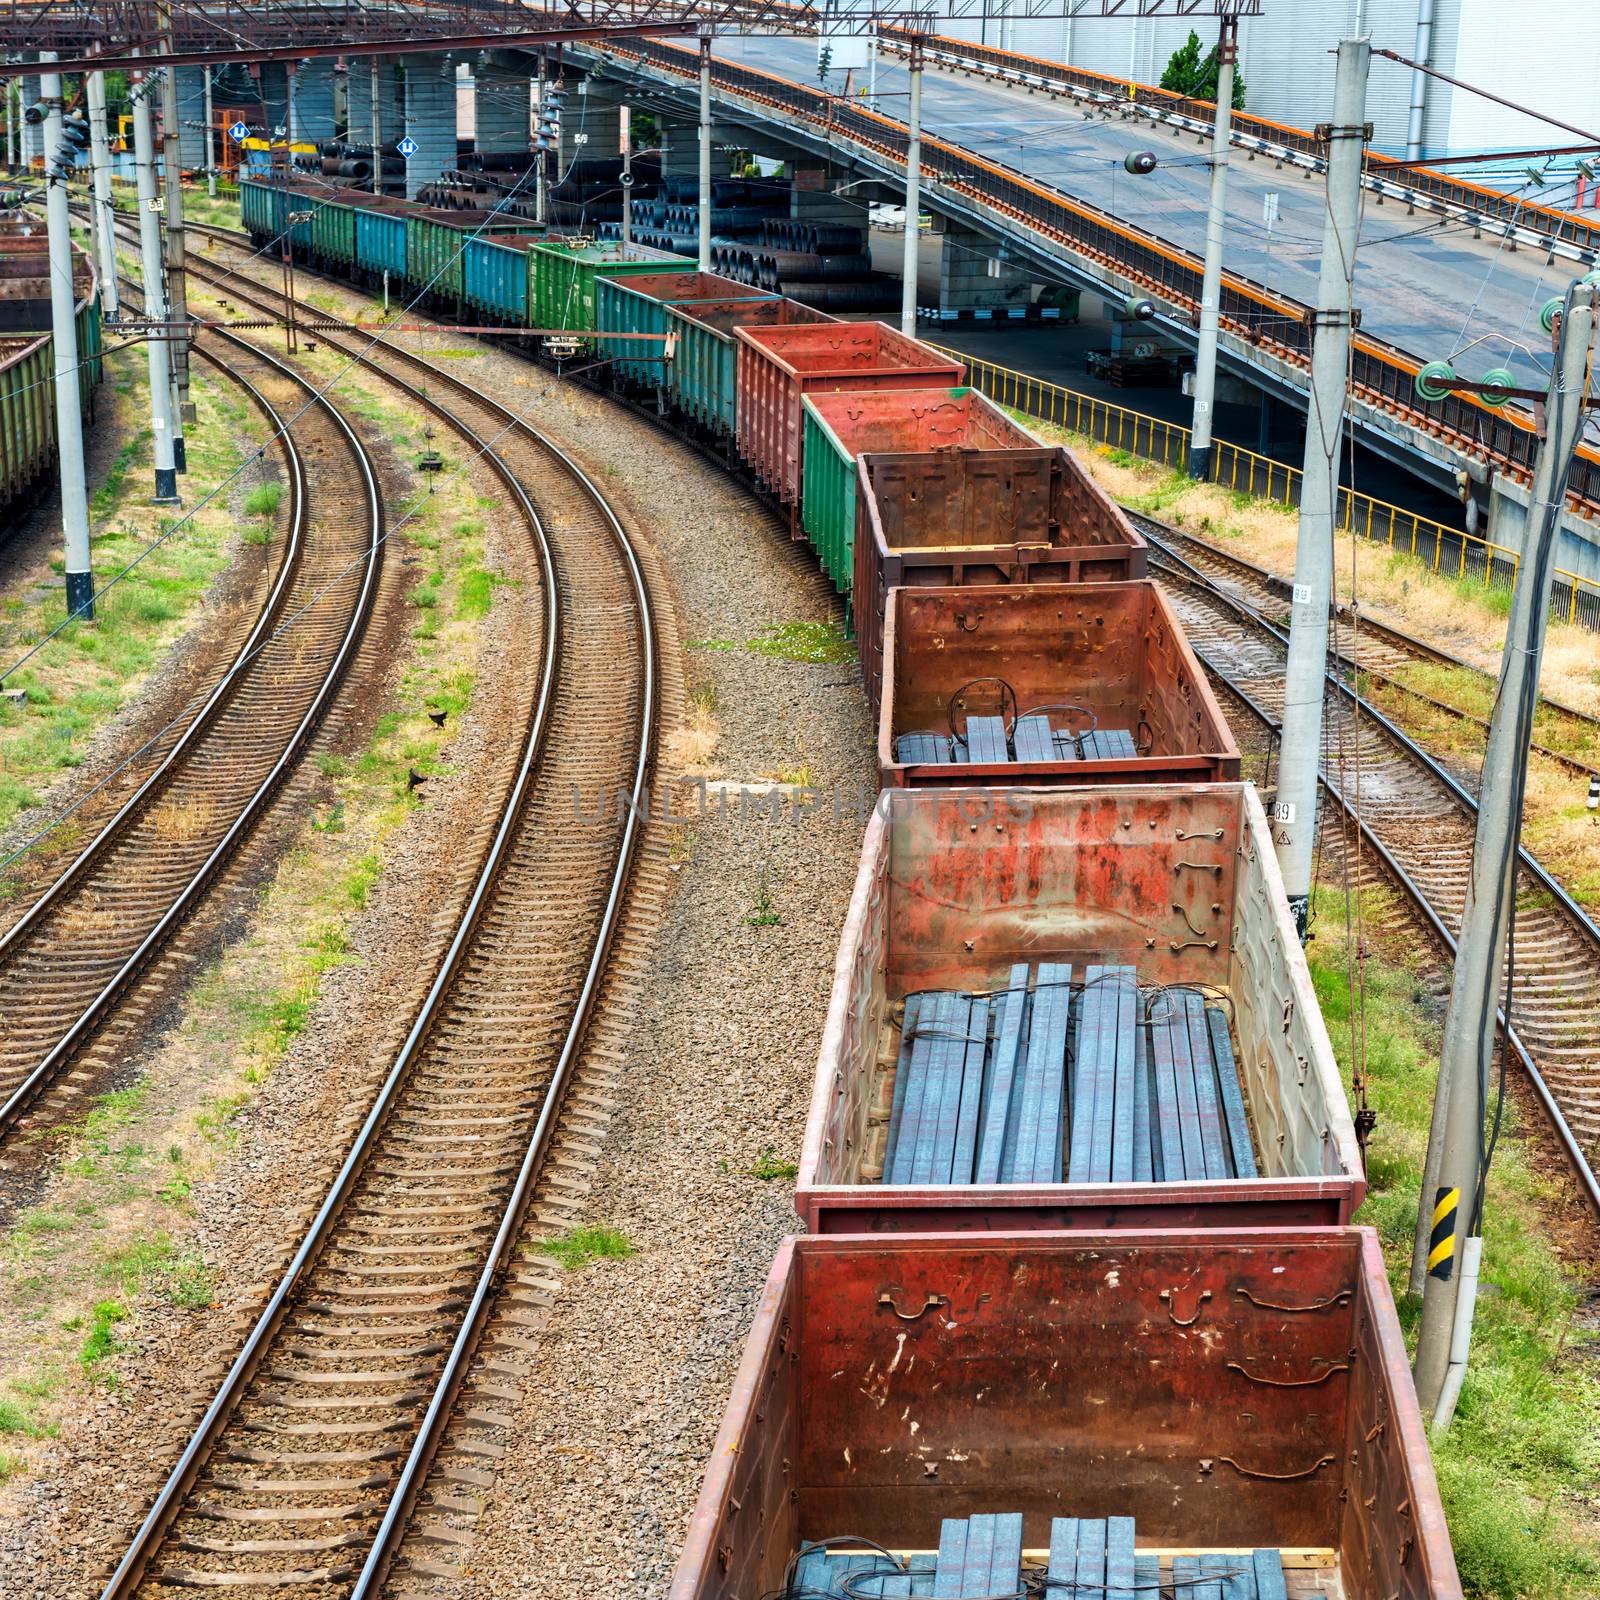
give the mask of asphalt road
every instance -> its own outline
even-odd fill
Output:
[[[1366,197],[1354,291],[1366,331],[1424,360],[1455,359],[1465,375],[1509,365],[1523,383],[1542,385],[1548,372],[1548,337],[1538,327],[1538,308],[1579,273],[1573,263],[1561,259],[1547,267],[1541,254],[1489,237],[1475,242],[1466,226],[1407,214],[1403,206]],[[1119,216],[1198,256],[1203,250],[1209,176],[1200,143],[1147,125],[1087,117],[1071,103],[929,69],[923,84],[924,131],[1019,169],[1068,194]],[[1304,302],[1315,302],[1325,194],[1321,178],[1235,151],[1229,170],[1227,268]],[[717,56],[817,86],[815,40],[787,37],[728,37],[715,42]],[[896,58],[885,58],[878,68],[879,110],[904,120],[909,76]],[[1149,148],[1162,162],[1150,177],[1132,177],[1121,166],[1127,152]],[[1278,222],[1270,234],[1262,219],[1267,194],[1278,194]],[[1328,108],[1307,106],[1302,120],[1314,124]],[[834,72],[824,86],[842,93],[844,75]]]

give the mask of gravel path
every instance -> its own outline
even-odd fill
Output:
[[[426,801],[391,836],[371,899],[350,925],[348,958],[322,975],[320,999],[287,1053],[221,1136],[225,1154],[212,1178],[195,1185],[187,1228],[173,1228],[175,1246],[201,1254],[215,1284],[211,1305],[182,1307],[146,1295],[118,1331],[117,1383],[73,1384],[56,1440],[30,1472],[1,1489],[0,1597],[78,1597],[96,1590],[172,1465],[305,1228],[412,1019],[453,927],[495,808],[485,800],[509,783],[516,751],[502,733],[523,718],[531,687],[514,673],[483,671],[470,707],[444,749],[450,768],[430,779]],[[272,826],[231,870],[222,962],[211,995],[191,995],[126,1072],[147,1085],[133,1147],[159,1150],[213,1102],[252,1023],[228,1005],[228,987],[272,989],[282,967],[302,948],[324,874],[341,878],[367,841],[313,830],[328,800],[319,756],[360,754],[381,711],[394,709],[411,665],[404,591],[414,582],[398,544],[387,562],[378,606],[342,702],[274,807],[288,827]],[[537,660],[538,599],[520,518],[492,515],[484,530],[484,563],[515,581],[501,585],[478,637],[476,654],[484,663]],[[75,1210],[71,1171],[55,1177],[39,1197],[40,1209]],[[271,912],[259,892],[272,877],[304,888]],[[384,486],[398,504],[409,491],[409,473],[390,462]],[[0,1327],[0,1357],[14,1357],[28,1329]],[[499,487],[486,471],[475,476],[482,495]]]
[[[732,649],[695,648],[693,641],[746,641],[781,623],[838,616],[806,550],[722,470],[664,444],[654,428],[578,393],[562,391],[538,407],[538,422],[613,467],[600,481],[637,510],[676,586],[691,698],[714,694],[720,738],[712,757],[726,782],[759,782],[803,767],[827,798],[801,816],[710,810],[678,836],[676,884],[657,945],[614,1119],[587,1207],[591,1221],[622,1230],[637,1254],[597,1261],[569,1275],[550,1315],[472,1555],[467,1594],[566,1599],[577,1579],[588,1592],[664,1595],[764,1276],[780,1237],[797,1229],[790,1178],[756,1176],[798,1158],[835,955],[865,823],[857,808],[874,789],[868,723],[855,661],[814,664]],[[759,927],[750,920],[764,899],[779,921]]]

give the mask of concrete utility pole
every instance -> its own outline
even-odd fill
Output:
[[[699,129],[698,270],[704,274],[711,271],[711,58],[712,32],[708,25],[700,28],[699,93]]]
[[[537,98],[535,115],[538,132],[536,140],[535,169],[536,204],[535,221],[542,228],[547,223],[547,194],[548,140],[545,135],[547,108],[546,104],[547,62],[545,50],[541,47],[537,59]]]
[[[133,85],[132,112],[145,316],[150,323],[166,324],[167,315],[162,265],[150,95],[154,88],[142,74]],[[155,464],[155,504],[177,504],[169,333],[164,326],[147,336],[147,357]]]
[[[921,35],[913,35],[909,43],[909,69],[910,81],[905,191],[905,204],[901,330],[908,337],[915,337],[920,239],[918,223],[920,212],[921,102],[924,59],[924,41]]]
[[[1307,928],[1317,808],[1339,460],[1347,400],[1347,374],[1352,322],[1352,286],[1359,226],[1361,161],[1368,131],[1363,118],[1371,51],[1369,41],[1346,39],[1338,46],[1333,121],[1323,132],[1328,142],[1327,205],[1313,334],[1311,376],[1286,677],[1279,782],[1273,814],[1274,835],[1290,907],[1302,939]]]
[[[89,114],[90,140],[91,214],[93,218],[102,313],[113,321],[120,315],[120,298],[115,239],[115,215],[112,197],[111,171],[104,72],[94,71],[86,74],[86,96]]]
[[[5,83],[4,90],[5,99],[4,103],[6,127],[6,163],[9,171],[15,171],[17,164],[17,138],[16,134],[17,100],[18,89],[15,81],[7,79]]]
[[[181,133],[178,108],[176,68],[166,68],[161,75],[162,105],[162,161],[166,230],[167,303],[171,320],[176,324],[169,356],[176,396],[173,437],[175,468],[180,473],[187,472],[184,428],[195,421],[195,408],[190,397],[189,353],[182,182]],[[158,19],[163,27],[163,47],[172,53],[176,48],[171,29],[170,8],[164,3],[158,7]]]
[[[1191,442],[1186,468],[1190,477],[1203,480],[1209,477],[1212,453],[1217,352],[1233,88],[1237,48],[1237,18],[1225,15],[1221,20],[1218,48],[1218,79],[1214,117],[1210,185],[1195,379]]]
[[[93,579],[90,560],[88,507],[83,441],[69,206],[63,151],[65,141],[61,75],[47,72],[41,74],[41,96],[48,104],[45,134],[48,234],[58,459],[61,486],[67,611],[88,620],[93,618]],[[40,53],[41,64],[58,59],[53,51]]]
[[[633,179],[631,157],[631,118],[629,105],[623,104],[619,108],[619,136],[622,171],[621,185],[622,193],[621,241],[625,248],[631,244],[631,212]]]
[[[1428,1162],[1435,1176],[1425,1177],[1421,1208],[1429,1226],[1424,1246],[1424,1300],[1415,1367],[1418,1400],[1439,1427],[1449,1424],[1465,1371],[1481,1241],[1481,1190],[1484,1128],[1509,927],[1514,913],[1517,856],[1555,556],[1569,464],[1582,429],[1600,286],[1584,283],[1569,287],[1557,332],[1554,368],[1545,407],[1545,434],[1538,448],[1525,551],[1519,564],[1498,689],[1485,750],[1474,850],[1445,1024]]]
[[[385,194],[381,129],[380,57],[374,56],[371,61],[370,80],[372,99],[371,116],[372,166],[372,190],[375,196]]]
[[[213,77],[210,66],[202,68],[204,75],[203,117],[205,125],[206,171],[208,197],[215,200],[217,192],[217,179],[214,120]]]

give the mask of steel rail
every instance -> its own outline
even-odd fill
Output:
[[[455,375],[378,338],[368,346],[403,360],[489,411],[555,459],[591,497],[627,567],[640,619],[642,684],[639,734],[625,822],[603,912],[569,1026],[493,1243],[352,1594],[371,1596],[389,1569],[511,1257],[590,1020],[623,904],[640,830],[641,803],[653,759],[658,692],[654,617],[641,564],[626,532],[602,493],[578,464],[543,432]],[[488,443],[475,441],[518,502],[538,544],[546,619],[538,690],[518,774],[455,935],[395,1061],[312,1225],[105,1590],[101,1600],[122,1600],[134,1592],[230,1416],[292,1306],[294,1295],[322,1253],[422,1051],[500,876],[546,744],[560,653],[562,621],[553,552],[538,512],[519,480]],[[472,431],[436,398],[379,367],[371,357],[328,340],[329,348],[344,349],[471,439]],[[229,292],[244,300],[238,274],[228,274]],[[247,278],[248,285],[276,297],[279,292]]]
[[[285,452],[290,477],[291,513],[284,559],[248,637],[170,751],[92,839],[22,916],[0,935],[0,959],[102,852],[113,834],[167,778],[178,759],[208,726],[237,685],[237,678],[279,610],[290,579],[299,562],[305,520],[306,500],[304,465],[296,445],[275,408],[258,390],[208,351],[197,350],[202,357],[242,387],[265,414]]]
[[[1595,1217],[1600,1220],[1600,1184],[1541,1071],[1501,1006],[1496,1013],[1585,1200]],[[1453,960],[1458,944],[1438,911],[1330,775],[1322,771],[1318,780],[1357,829]],[[1462,809],[1475,819],[1477,803],[1434,759],[1380,711],[1351,690],[1336,673],[1329,672],[1325,680],[1450,792]],[[1153,539],[1157,562],[1166,566],[1173,576],[1196,587],[1247,624],[1283,645],[1287,636],[1247,604],[1218,586],[1214,579],[1157,540]],[[1519,861],[1553,897],[1600,953],[1600,931],[1540,863],[1519,846]],[[1281,721],[1233,682],[1228,672],[1197,644],[1193,646],[1200,660],[1271,733],[1281,733]]]
[[[123,991],[189,911],[258,818],[322,716],[345,671],[364,630],[376,586],[383,535],[382,504],[372,463],[354,430],[332,406],[318,400],[350,445],[361,474],[369,512],[369,534],[360,591],[336,653],[313,699],[264,779],[182,890],[94,999],[0,1106],[0,1139],[7,1135],[25,1111],[77,1052]],[[256,356],[312,394],[312,386],[285,364],[244,340],[224,335],[226,341]],[[252,657],[242,653],[228,675],[234,679]],[[306,507],[304,477],[296,482],[297,507]],[[271,411],[281,436],[288,437],[282,421]],[[251,637],[259,645],[261,624]],[[224,702],[214,698],[213,712]]]
[[[1142,530],[1166,542],[1175,538],[1202,549],[1206,557],[1239,571],[1247,581],[1278,594],[1287,602],[1292,594],[1291,582],[1231,552],[1225,551],[1186,532],[1133,512],[1128,513]],[[1357,626],[1402,653],[1472,673],[1493,684],[1492,675],[1462,658],[1362,613]],[[1338,657],[1355,671],[1461,721],[1472,723],[1487,731],[1488,719],[1410,686],[1373,665],[1361,663],[1340,649]],[[1600,776],[1600,768],[1537,742],[1529,747],[1579,776]],[[1541,702],[1553,712],[1600,733],[1600,718],[1541,694]],[[1350,608],[1341,603],[1330,607],[1330,614],[1342,621],[1353,618]]]

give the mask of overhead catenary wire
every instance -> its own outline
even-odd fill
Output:
[[[0,668],[0,684],[57,637],[144,559],[152,545],[138,555],[125,567],[108,579],[80,608],[70,609],[62,620],[8,667]],[[320,389],[314,389],[306,401],[285,420],[282,429],[268,437],[268,444],[287,431],[314,406],[325,399],[360,363],[363,356],[382,341],[381,332],[373,335],[364,348],[351,355],[335,375]],[[470,233],[464,234],[455,249],[403,307],[402,312],[415,308],[464,251],[467,242],[480,234],[501,208],[492,207]],[[246,460],[229,473],[159,537],[162,542],[190,524],[196,514],[232,484],[249,464]],[[292,227],[286,223],[284,234]],[[507,199],[517,192],[514,187]]]

